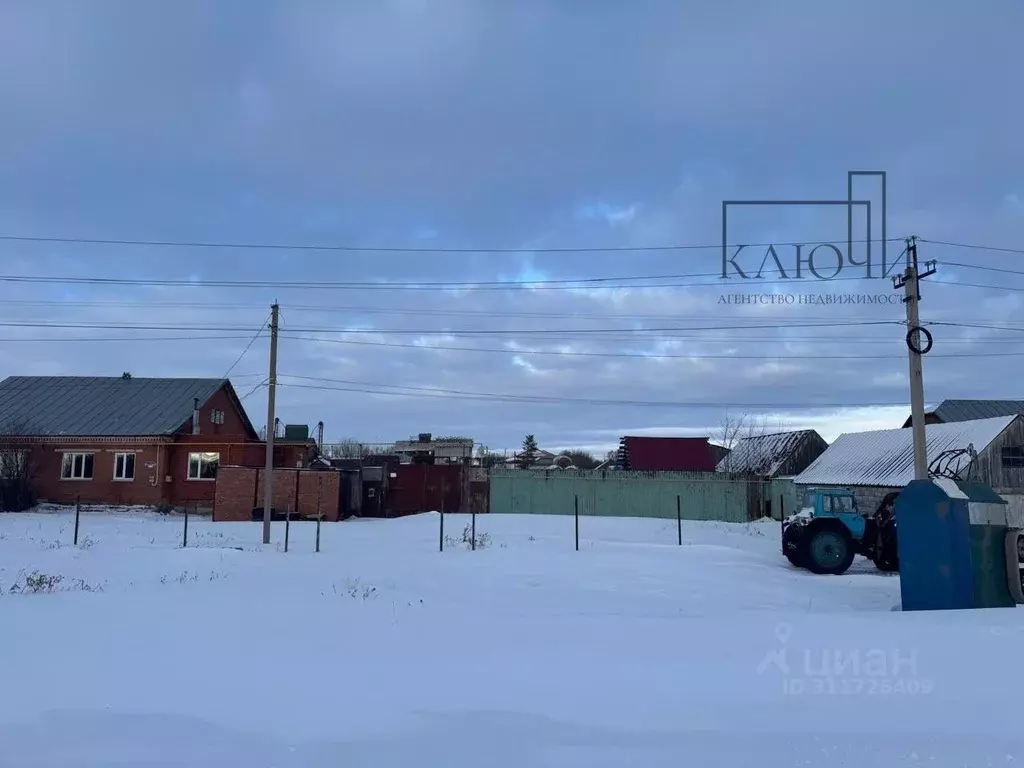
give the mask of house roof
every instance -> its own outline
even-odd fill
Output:
[[[256,434],[229,380],[208,378],[55,377],[13,376],[0,381],[0,428],[8,429],[17,424],[26,435],[37,436],[102,437],[125,436],[165,436],[175,433],[191,418],[195,397],[203,406],[221,387],[227,387],[228,393],[236,402],[247,428]]]
[[[904,487],[914,479],[913,431],[909,429],[895,429],[843,434],[803,472],[794,479],[796,483],[802,485],[830,485]],[[946,450],[965,448],[970,444],[980,453],[1020,416],[1009,415],[995,418],[951,423],[931,424],[925,426],[927,455],[930,461]],[[959,471],[967,461],[966,457],[949,468]]]
[[[794,431],[749,437],[741,439],[733,446],[733,450],[719,461],[716,470],[743,473],[751,473],[767,476],[773,476],[779,471],[786,460],[799,445],[809,436],[818,434],[813,430]]]
[[[985,419],[1011,415],[1024,414],[1024,401],[1012,400],[951,399],[943,401],[933,409],[928,411],[926,415],[934,415],[940,421],[946,423]],[[909,415],[904,423],[904,427],[909,427],[913,421]]]
[[[628,451],[629,469],[637,471],[714,471],[715,463],[707,437],[662,437],[626,436],[621,439]]]
[[[1024,414],[1024,401],[1008,400],[944,400],[932,411],[944,422],[958,422],[992,418],[1002,416]]]

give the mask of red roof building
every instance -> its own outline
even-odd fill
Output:
[[[627,436],[620,439],[620,445],[618,467],[627,471],[671,471],[714,472],[719,456],[709,442],[708,437],[649,437]]]

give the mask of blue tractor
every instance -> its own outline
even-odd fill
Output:
[[[818,574],[841,574],[847,572],[857,554],[869,558],[881,571],[898,571],[898,549],[894,508],[899,492],[893,492],[887,495],[874,515],[866,516],[859,512],[853,491],[848,489],[825,488],[806,490],[801,510],[784,521],[782,525],[782,551],[792,564]]]

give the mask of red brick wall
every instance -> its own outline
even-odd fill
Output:
[[[339,512],[341,485],[341,476],[340,472],[322,471],[295,471],[298,478],[299,503],[298,507],[301,514],[323,514],[325,520],[335,521],[339,520]]]
[[[233,399],[227,395],[226,389],[222,387],[206,403],[201,405],[200,415],[200,436],[224,440],[227,435],[239,442],[256,437],[246,429],[245,422],[237,408]],[[212,410],[222,410],[225,414],[224,421],[222,425],[212,423],[211,414]],[[193,423],[190,417],[178,434],[183,435],[191,435]]]
[[[254,507],[254,498],[257,469],[233,466],[221,466],[215,485],[214,519],[218,521],[249,521]]]
[[[151,444],[96,442],[70,442],[66,444],[46,444],[33,446],[30,459],[34,468],[35,481],[40,500],[58,503],[74,503],[80,496],[82,503],[93,503],[135,505],[157,505],[163,500],[167,489],[162,482],[163,467],[160,445]],[[61,480],[61,466],[64,452],[89,453],[93,455],[93,479]],[[131,481],[114,480],[114,462],[116,452],[131,452],[135,454],[135,479]],[[153,463],[154,467],[146,467],[147,463]]]
[[[317,512],[317,486],[320,486],[320,510],[326,521],[337,521],[339,517],[340,487],[340,473],[329,471],[305,470],[275,468],[271,505],[278,512],[289,510],[297,516],[315,516]],[[216,521],[251,520],[252,510],[263,506],[263,485],[264,469],[229,466],[221,466],[216,483],[216,499],[214,514]]]

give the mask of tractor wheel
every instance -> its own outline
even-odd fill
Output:
[[[791,526],[787,528],[782,537],[782,548],[783,552],[791,564],[798,568],[804,568],[806,560],[806,536],[801,535],[802,526]]]
[[[880,571],[887,572],[898,572],[899,568],[898,543],[894,526],[889,530],[882,531],[880,550],[877,554],[874,562],[876,566]]]
[[[816,574],[839,575],[846,572],[853,562],[855,555],[854,541],[848,530],[840,523],[817,522],[807,533],[806,555],[807,569]]]

